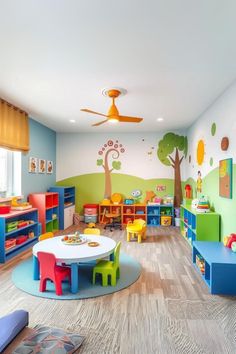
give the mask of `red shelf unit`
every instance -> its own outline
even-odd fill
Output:
[[[59,228],[59,198],[58,193],[54,192],[48,192],[46,193],[34,193],[29,195],[29,201],[32,206],[38,209],[39,215],[39,222],[41,223],[42,227],[42,233],[48,232],[51,231],[53,232],[58,230]]]

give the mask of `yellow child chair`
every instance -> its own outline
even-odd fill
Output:
[[[41,241],[51,238],[55,237],[54,236],[53,232],[48,232],[43,234],[42,234],[38,237],[38,241]]]
[[[96,235],[100,235],[100,229],[96,228],[85,228],[83,232],[85,234]]]
[[[138,243],[141,243],[143,238],[145,241],[146,237],[146,224],[145,220],[141,219],[136,219],[132,222],[129,222],[127,225],[126,229],[127,233],[127,242],[129,242],[131,238],[136,237],[138,237]]]
[[[108,276],[112,277],[111,278],[111,286],[116,286],[116,282],[118,278],[119,280],[120,274],[119,256],[120,252],[121,242],[119,242],[116,246],[114,253],[114,261],[102,260],[101,259],[93,269],[93,284],[95,284],[96,273],[97,274],[101,274],[102,276],[102,286],[107,286],[108,284]]]

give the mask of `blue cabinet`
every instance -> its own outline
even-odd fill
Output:
[[[147,205],[147,225],[150,226],[159,226],[163,223],[161,223],[161,218],[167,216],[171,218],[171,225],[173,225],[174,219],[174,209],[172,204],[163,204],[161,205]]]
[[[0,215],[0,263],[4,263],[8,260],[30,247],[37,242],[39,234],[38,211],[35,207],[24,211],[13,211],[8,214]]]
[[[199,270],[197,266],[197,258],[203,259],[205,271],[200,272],[202,277],[208,288],[211,294],[236,295],[236,256],[234,252],[230,249],[224,246],[222,242],[214,242],[198,241],[194,241],[193,244],[192,258],[194,266]]]
[[[73,215],[75,211],[75,187],[73,186],[55,186],[49,188],[49,192],[57,192],[59,196],[59,230],[63,230],[73,224]]]

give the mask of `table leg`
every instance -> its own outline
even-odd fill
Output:
[[[38,280],[40,279],[39,274],[39,262],[37,257],[35,256],[33,256],[33,278],[34,280]]]
[[[72,263],[71,266],[71,292],[75,294],[76,293],[78,292],[78,264],[76,263]]]
[[[110,261],[114,261],[114,252],[112,252],[109,257],[110,257]]]

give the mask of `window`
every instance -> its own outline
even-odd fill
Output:
[[[6,197],[14,195],[21,195],[21,152],[16,152],[1,148],[0,149],[0,197]]]

